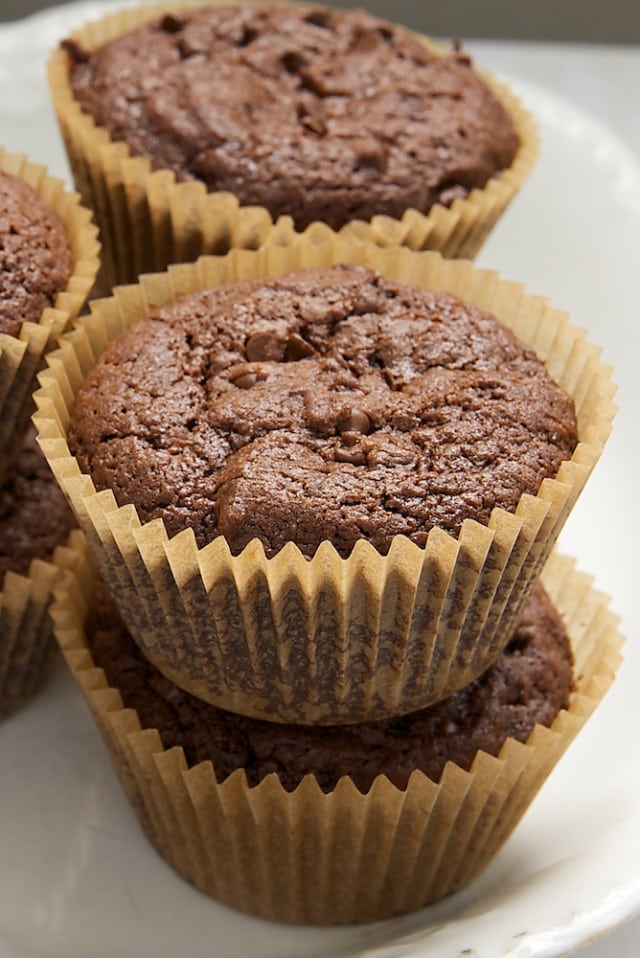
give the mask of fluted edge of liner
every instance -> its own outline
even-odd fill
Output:
[[[0,594],[0,720],[12,714],[33,697],[48,674],[55,645],[49,609],[53,595],[53,590],[63,573],[53,562],[37,559],[33,559],[26,574],[19,574],[9,570],[5,575]]]
[[[51,94],[75,182],[86,204],[94,210],[104,245],[99,287],[105,294],[116,284],[132,282],[142,273],[164,269],[171,263],[190,261],[205,253],[223,254],[232,248],[254,249],[269,239],[279,236],[284,243],[297,234],[289,216],[280,217],[276,223],[263,206],[241,206],[233,193],[208,192],[201,182],[177,183],[173,171],[153,170],[148,157],[132,156],[126,143],[112,140],[106,128],[97,126],[93,118],[83,111],[73,95],[68,76],[68,55],[60,48],[50,56],[48,74]],[[511,166],[490,179],[483,189],[475,189],[465,198],[456,199],[450,208],[437,204],[426,214],[410,209],[399,219],[378,215],[368,222],[354,221],[342,228],[347,237],[384,246],[403,245],[415,250],[437,249],[447,257],[473,258],[498,219],[525,181],[537,161],[539,146],[535,121],[512,91],[483,71],[478,72],[508,112],[520,137],[520,146]],[[188,8],[192,3],[156,3],[113,12],[74,31],[71,37],[89,51],[167,12]],[[441,54],[448,52],[425,37],[417,37],[432,51]],[[209,5],[225,5],[229,0],[208,0]],[[312,235],[324,225],[317,223],[308,228]]]
[[[292,792],[285,791],[275,773],[250,788],[241,769],[219,784],[210,761],[189,767],[181,748],[164,749],[156,729],[142,729],[136,711],[124,708],[119,694],[92,660],[83,629],[93,585],[86,549],[77,533],[71,548],[62,550],[58,561],[71,573],[58,591],[52,613],[57,639],[98,725],[122,785],[145,832],[157,851],[183,878],[207,894],[239,910],[273,920],[321,925],[373,921],[418,909],[460,889],[485,867],[514,829],[547,776],[610,687],[619,664],[622,638],[605,596],[593,589],[590,577],[576,570],[574,560],[554,554],[543,571],[543,583],[566,623],[574,651],[576,687],[568,709],[560,712],[550,727],[536,726],[525,744],[507,738],[497,758],[479,751],[469,772],[450,762],[437,783],[416,770],[403,791],[380,775],[365,795],[345,776],[331,793],[324,794],[311,774]]]
[[[351,722],[417,710],[468,683],[494,660],[509,638],[526,597],[605,444],[615,412],[610,368],[601,362],[599,349],[544,299],[527,294],[521,285],[500,280],[496,273],[477,270],[468,263],[444,260],[437,253],[382,249],[334,237],[333,243],[321,244],[301,240],[289,247],[267,246],[258,251],[233,251],[225,257],[206,257],[142,279],[138,286],[118,288],[111,299],[93,302],[91,318],[82,320],[47,360],[35,397],[39,443],[91,543],[101,572],[118,601],[124,620],[148,658],[179,685],[223,708],[273,721],[322,723]],[[103,349],[130,322],[187,291],[254,276],[278,276],[298,268],[360,262],[398,280],[450,291],[492,312],[541,355],[554,379],[575,398],[580,443],[554,479],[545,479],[536,496],[523,495],[514,514],[496,508],[486,526],[467,519],[457,539],[435,528],[423,549],[398,536],[385,557],[363,540],[345,560],[326,542],[309,561],[290,543],[270,560],[256,540],[234,557],[222,536],[199,550],[189,529],[170,539],[161,520],[141,524],[133,505],[117,506],[111,491],[97,492],[69,451],[65,435],[77,388]]]
[[[24,322],[17,337],[0,332],[0,482],[4,480],[19,451],[32,412],[31,393],[36,384],[36,372],[41,368],[44,355],[55,345],[60,334],[70,327],[85,303],[94,284],[98,270],[100,245],[97,240],[97,227],[93,224],[91,213],[81,206],[78,195],[68,192],[62,180],[49,176],[44,166],[30,162],[25,155],[8,153],[0,145],[0,171],[10,174],[29,184],[57,215],[63,224],[74,261],[74,268],[65,288],[58,293],[54,305],[43,310],[39,321]]]

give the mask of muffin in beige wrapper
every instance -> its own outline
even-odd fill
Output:
[[[157,729],[141,729],[137,711],[123,708],[119,690],[108,685],[103,670],[96,668],[88,647],[85,618],[91,618],[93,576],[81,535],[76,534],[69,549],[59,550],[59,561],[72,573],[57,592],[52,614],[59,643],[100,729],[123,786],[146,833],[162,857],[188,882],[227,905],[267,918],[298,923],[332,924],[371,921],[420,908],[460,889],[486,865],[510,835],[550,771],[600,701],[616,673],[622,640],[604,596],[592,589],[589,577],[577,571],[571,559],[553,554],[543,573],[543,583],[566,625],[574,653],[576,685],[568,709],[559,713],[550,728],[537,725],[525,744],[507,738],[497,758],[479,751],[469,772],[449,761],[438,783],[415,770],[403,791],[380,774],[365,795],[346,776],[328,793],[322,791],[313,775],[307,775],[293,792],[285,790],[275,772],[251,788],[241,768],[219,784],[211,761],[189,767],[181,748],[164,749]]]
[[[19,178],[32,187],[58,217],[63,224],[73,259],[73,270],[64,289],[58,293],[53,307],[44,309],[38,321],[23,322],[18,336],[0,333],[0,482],[5,478],[12,462],[16,456],[33,411],[31,394],[36,383],[36,373],[41,366],[44,354],[55,344],[59,335],[68,328],[83,306],[94,284],[99,264],[99,246],[96,227],[92,223],[90,212],[81,207],[77,195],[66,191],[62,181],[49,177],[43,167],[30,162],[23,156],[6,153],[0,146],[0,171]]]
[[[49,609],[54,587],[60,576],[60,570],[51,563],[34,559],[26,576],[11,571],[6,573],[0,598],[0,719],[10,715],[23,705],[36,691],[46,675],[54,645]]]
[[[53,588],[62,572],[51,559],[56,547],[66,541],[74,525],[74,517],[36,442],[33,429],[29,429],[12,471],[0,489],[0,719],[13,713],[34,694],[45,677],[54,645],[51,622],[48,613]]]
[[[117,289],[113,298],[92,303],[92,316],[67,335],[40,376],[41,387],[35,395],[40,444],[88,537],[102,575],[117,600],[123,619],[148,658],[178,685],[227,710],[274,721],[315,724],[348,723],[418,710],[468,683],[494,660],[506,643],[523,604],[607,438],[615,410],[610,372],[584,334],[542,298],[528,295],[520,285],[501,281],[495,273],[476,270],[468,263],[444,260],[439,254],[354,244],[336,236],[331,243],[301,241],[292,247],[275,246],[202,259],[141,280],[140,286]],[[378,270],[383,276],[454,294],[493,313],[539,354],[555,380],[575,399],[579,444],[554,479],[545,479],[536,495],[522,495],[514,515],[496,507],[487,525],[466,519],[457,539],[434,527],[423,549],[397,535],[385,557],[368,542],[358,541],[349,558],[342,558],[325,540],[310,561],[290,542],[270,559],[256,539],[235,557],[221,535],[199,550],[190,528],[169,539],[162,520],[141,523],[132,504],[117,505],[110,490],[98,492],[69,450],[66,434],[77,391],[96,359],[123,328],[180,294],[243,278],[280,276],[305,267],[324,267],[338,263],[358,263]]]
[[[103,253],[99,287],[106,295],[115,284],[134,282],[141,273],[164,269],[171,263],[193,260],[203,253],[223,253],[234,247],[253,249],[270,236],[274,228],[273,217],[261,206],[240,206],[235,196],[227,192],[207,193],[202,181],[177,183],[173,171],[153,168],[150,158],[132,155],[127,143],[113,140],[108,131],[81,109],[69,82],[69,54],[62,48],[54,52],[49,63],[49,86],[76,185],[85,203],[93,209],[101,234]],[[464,198],[456,198],[449,207],[437,203],[427,214],[408,208],[400,219],[377,214],[369,223],[355,220],[343,227],[347,234],[385,246],[400,244],[416,250],[437,249],[448,257],[473,257],[530,172],[539,153],[535,122],[511,91],[488,76],[480,74],[509,114],[521,142],[511,167],[492,177],[483,189],[475,188]],[[71,40],[83,50],[93,50],[170,11],[175,12],[189,5],[169,2],[116,11],[73,32]],[[283,215],[275,226],[275,234],[287,238],[296,233],[291,218]],[[425,38],[420,38],[431,52],[445,53]],[[229,0],[214,1],[213,5],[229,6]]]

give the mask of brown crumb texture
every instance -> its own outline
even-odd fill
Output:
[[[30,429],[26,437],[19,457],[12,473],[0,490],[0,584],[8,570],[23,574],[27,572],[32,558],[46,559],[52,554],[56,546],[65,541],[74,524],[73,516],[64,496],[36,442],[34,429]]]
[[[576,424],[572,400],[553,382],[537,357],[491,316],[448,295],[421,290],[388,280],[361,267],[338,267],[331,270],[302,272],[279,280],[233,284],[185,297],[126,331],[101,357],[78,394],[69,434],[71,450],[99,489],[112,488],[119,504],[134,503],[143,522],[162,516],[171,535],[191,526],[200,546],[223,534],[235,554],[256,537],[270,556],[291,540],[309,557],[327,539],[345,557],[362,537],[385,553],[395,535],[404,534],[421,547],[435,525],[457,536],[465,517],[487,522],[495,505],[513,511],[523,493],[536,494],[544,477],[554,475],[576,446]]]
[[[73,268],[73,261],[63,224],[29,184],[15,177],[0,171],[0,332],[15,336],[19,334],[23,321],[38,322],[44,309],[54,304],[57,294],[65,289]]]
[[[125,706],[137,709],[143,728],[158,728],[165,747],[182,746],[190,766],[211,759],[218,781],[224,780],[237,769],[244,768],[250,786],[274,771],[286,790],[293,790],[307,774],[314,774],[323,790],[329,793],[343,775],[349,775],[360,790],[366,793],[377,776],[383,774],[402,789],[416,768],[437,782],[448,760],[468,770],[479,748],[496,756],[508,736],[525,742],[536,723],[550,725],[560,709],[568,706],[572,683],[572,657],[565,627],[542,587],[538,585],[530,598],[516,632],[499,659],[483,676],[452,696],[428,708],[397,719],[355,725],[314,727],[274,724],[229,713],[194,698],[171,683],[146,660],[124,628],[105,588],[101,589],[96,626],[90,642],[94,660],[104,669],[110,684],[120,690]]]
[[[336,229],[355,217],[367,220],[377,212],[396,217],[409,207],[425,212],[435,203],[449,204],[511,165],[520,141],[505,110],[472,68],[469,56],[456,50],[442,57],[431,54],[410,32],[360,10],[338,11],[323,7],[242,4],[169,14],[90,53],[67,41],[74,95],[85,110],[118,141],[127,142],[133,154],[150,156],[154,167],[174,170],[179,180],[199,179],[211,190],[230,190],[245,204],[266,206],[274,217],[289,213],[300,230],[318,218]]]

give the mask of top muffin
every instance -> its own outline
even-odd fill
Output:
[[[233,192],[242,203],[265,206],[273,216],[289,213],[299,229],[318,219],[337,229],[353,218],[368,219],[380,212],[397,218],[409,207],[426,213],[434,203],[448,204],[511,165],[520,142],[506,111],[474,71],[465,53],[437,56],[406,31],[361,11],[337,11],[322,7],[254,4],[179,11],[135,30],[89,53],[72,42],[66,43],[73,60],[71,83],[77,100],[115,140],[127,142],[133,154],[150,156],[153,167],[173,169],[178,179],[200,179],[209,189]]]
[[[56,214],[27,182],[0,170],[0,333],[18,336],[24,321],[39,322],[44,309],[53,305],[58,293],[66,288],[74,263],[64,226]]]
[[[356,266],[295,273],[281,279],[230,284],[183,297],[127,329],[103,354],[79,390],[69,434],[70,449],[99,489],[112,489],[120,505],[133,501],[143,522],[162,516],[170,536],[190,526],[200,546],[223,534],[234,553],[257,537],[271,556],[291,540],[309,557],[327,539],[345,557],[363,537],[384,554],[397,534],[404,534],[421,547],[435,525],[456,536],[467,517],[486,523],[496,505],[514,511],[523,493],[536,494],[544,477],[554,476],[576,446],[576,423],[572,400],[555,384],[536,355],[490,315],[451,296],[405,285]]]

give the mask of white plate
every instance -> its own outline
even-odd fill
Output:
[[[640,911],[640,765],[638,761],[640,656],[637,644],[630,640],[619,679],[593,720],[562,762],[501,854],[474,884],[453,899],[412,916],[362,928],[318,930],[273,925],[238,915],[205,898],[178,879],[147,845],[119,789],[85,707],[61,664],[43,694],[19,715],[0,726],[0,958],[203,958],[301,958],[336,958],[366,954],[372,958],[551,956],[565,955]],[[632,156],[601,125],[540,88],[516,84],[540,120],[543,148],[540,164],[484,249],[481,261],[569,309],[616,367],[621,411],[604,457],[568,525],[561,545],[597,576],[597,584],[611,595],[629,637],[640,633],[632,544],[640,531],[634,491],[639,469],[635,415],[640,408],[637,252],[640,229],[640,170]],[[66,165],[45,90],[43,63],[48,49],[76,23],[105,8],[97,2],[64,7],[0,29],[0,141],[11,150],[24,150],[55,173],[66,176]]]

